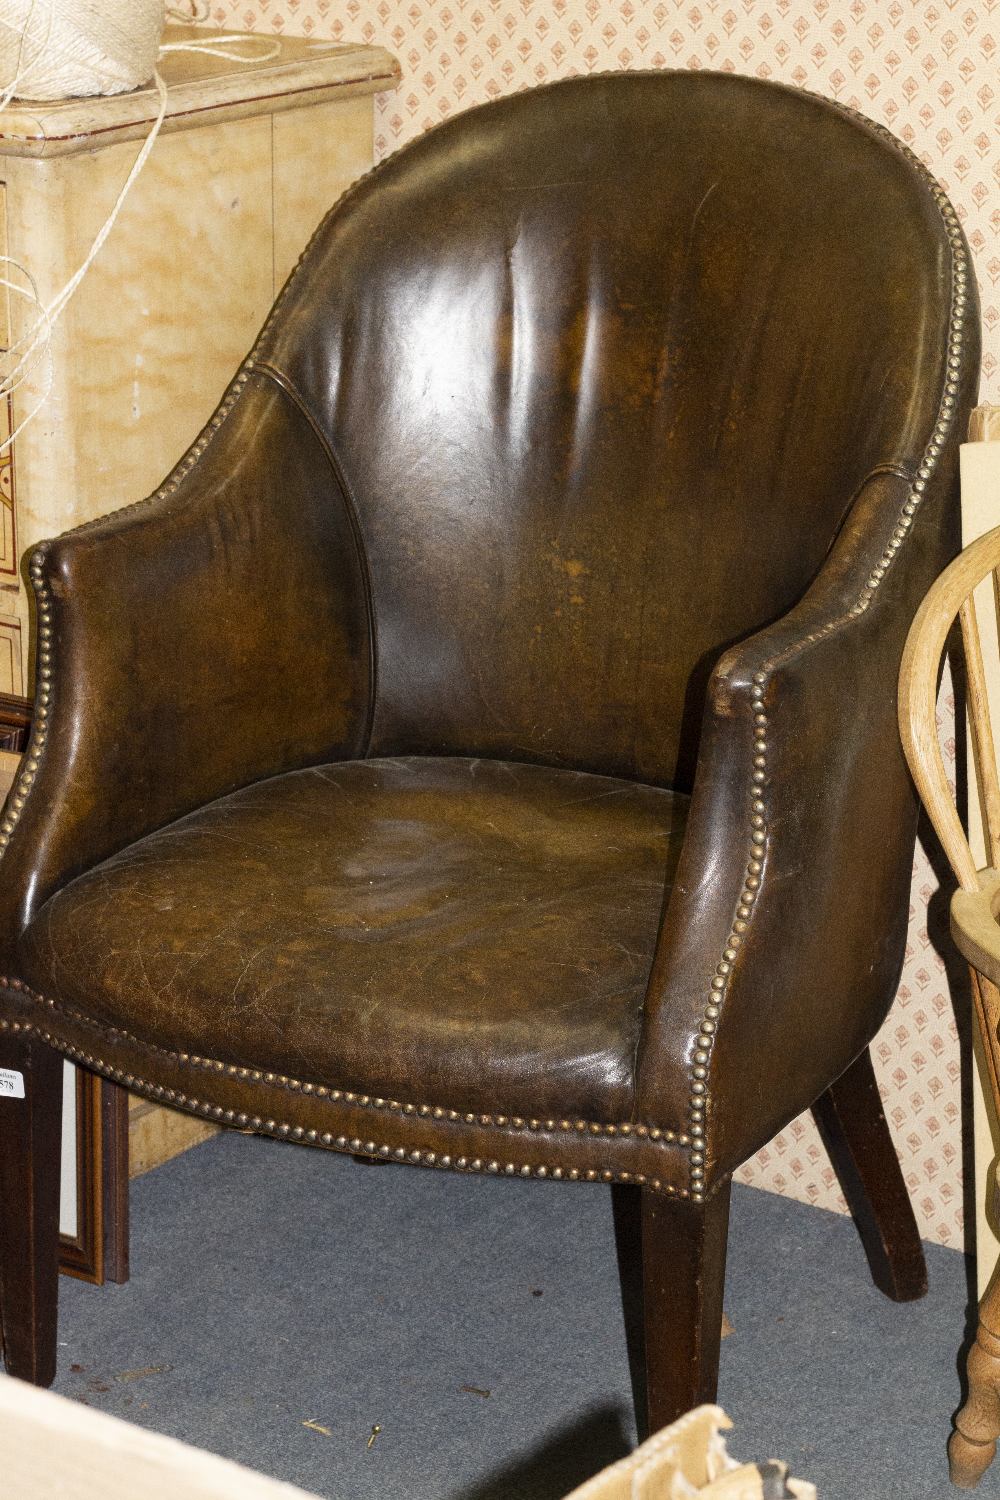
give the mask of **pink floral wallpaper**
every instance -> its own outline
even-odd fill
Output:
[[[640,0],[261,0],[211,0],[210,25],[376,43],[394,51],[404,71],[400,88],[376,100],[376,151],[382,156],[452,113],[497,95],[573,73],[620,68],[680,67],[730,70],[792,83],[848,103],[888,126],[914,149],[946,187],[960,214],[975,257],[983,305],[985,348],[982,399],[1000,399],[1000,0],[810,0],[699,0],[695,3]],[[958,1042],[944,966],[947,928],[928,938],[927,905],[935,912],[938,881],[922,849],[914,863],[907,959],[896,1004],[873,1049],[887,1110],[925,1237],[960,1247],[963,1204]],[[843,1208],[833,1173],[810,1118],[798,1119],[742,1170],[742,1180],[829,1208]],[[944,728],[953,760],[953,703],[942,702]]]

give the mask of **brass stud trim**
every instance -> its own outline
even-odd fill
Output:
[[[463,1113],[438,1106],[398,1101],[300,1080],[286,1075],[223,1062],[217,1059],[166,1049],[119,1028],[111,1028],[112,1036],[171,1063],[193,1070],[208,1070],[231,1078],[259,1083],[290,1093],[299,1093],[346,1104],[379,1114],[465,1122],[476,1127],[503,1131],[509,1134],[588,1134],[608,1137],[641,1135],[665,1145],[686,1147],[688,1143],[683,1133],[659,1127],[635,1126],[630,1122],[604,1123],[581,1120],[529,1119],[481,1113]],[[0,987],[22,995],[56,1015],[94,1030],[99,1030],[88,1016],[43,996],[22,981],[0,976]],[[53,1040],[52,1044],[64,1049],[63,1044]]]
[[[544,1180],[635,1183],[662,1194],[685,1199],[698,1197],[697,1192],[626,1170],[584,1169],[562,1165],[537,1164],[440,1155],[434,1148],[391,1147],[384,1143],[309,1129],[278,1120],[233,1112],[164,1086],[152,1084],[66,1042],[50,1032],[32,1024],[0,1019],[0,1032],[33,1034],[80,1066],[99,1073],[136,1092],[211,1119],[222,1120],[259,1133],[320,1146],[333,1151],[406,1161],[417,1166],[482,1174],[532,1177]]]
[[[50,542],[42,542],[31,555],[28,571],[35,597],[38,626],[36,676],[38,686],[29,745],[19,765],[18,774],[7,805],[9,813],[0,824],[0,859],[1,861],[23,812],[28,793],[42,760],[47,741],[52,700],[55,689],[52,619],[53,596],[45,573]],[[139,511],[173,494],[204,453],[238,401],[253,370],[252,353],[237,374],[219,407],[199,437],[162,486],[150,496],[113,512],[117,516]],[[68,534],[83,532],[105,523],[109,517],[103,516],[76,526]]]
[[[875,132],[905,156],[929,190],[940,215],[951,251],[951,292],[947,361],[937,412],[930,437],[889,538],[857,598],[847,611],[764,663],[752,676],[751,693],[753,739],[748,794],[749,838],[744,878],[723,956],[709,982],[706,1006],[689,1063],[688,1114],[698,1150],[689,1156],[690,1197],[693,1202],[705,1202],[704,1118],[711,1096],[706,1080],[720,1003],[728,991],[734,964],[730,950],[741,942],[749,929],[766,867],[770,835],[765,795],[768,772],[770,726],[765,696],[774,670],[802,650],[830,635],[850,620],[866,613],[914,525],[914,521],[955,420],[963,356],[969,259],[958,217],[944,190],[917,156],[885,128],[858,112],[829,99],[824,102]]]

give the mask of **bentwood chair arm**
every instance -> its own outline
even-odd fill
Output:
[[[962,890],[975,893],[980,888],[976,867],[947,777],[936,730],[936,703],[942,656],[955,619],[960,618],[968,677],[968,697],[977,754],[976,759],[987,813],[990,865],[1000,865],[1000,791],[983,669],[981,642],[973,601],[974,589],[1000,566],[1000,527],[971,543],[945,570],[924,598],[915,616],[906,643],[901,664],[899,690],[899,729],[914,781]]]

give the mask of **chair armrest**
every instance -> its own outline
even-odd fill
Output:
[[[917,808],[896,728],[896,680],[907,628],[925,587],[955,549],[957,508],[945,504],[956,479],[952,454],[914,515],[911,480],[888,469],[868,476],[813,587],[787,616],[723,654],[710,683],[688,830],[653,966],[639,1060],[637,1118],[669,1125],[693,1137],[692,1191],[697,1193],[740,1164],[833,1083],[875,1034],[892,1002],[904,953]],[[685,1101],[686,1119],[664,1120],[664,1100]],[[714,1113],[716,1096],[728,1106]]]
[[[6,973],[19,932],[45,899],[68,880],[151,831],[242,785],[302,766],[359,754],[367,743],[371,690],[370,628],[365,573],[347,502],[329,454],[298,407],[272,379],[246,365],[207,429],[162,488],[149,499],[40,546],[30,559],[38,626],[35,719],[32,738],[0,828],[0,973]]]

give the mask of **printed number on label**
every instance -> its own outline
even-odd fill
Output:
[[[25,1098],[24,1075],[20,1071],[0,1069],[0,1098],[16,1098],[21,1099]]]

